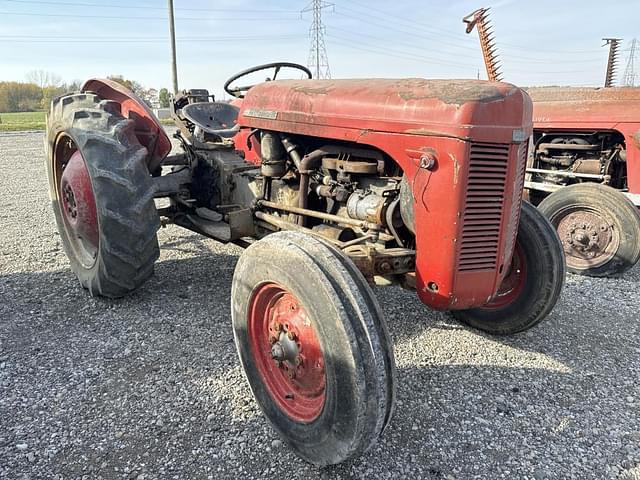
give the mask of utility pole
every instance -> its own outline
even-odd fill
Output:
[[[309,33],[311,44],[309,54],[308,67],[314,74],[314,78],[319,79],[330,79],[331,76],[324,37],[325,28],[322,22],[322,9],[330,7],[334,7],[334,3],[329,3],[323,0],[312,0],[300,13],[313,12],[313,19]]]
[[[172,73],[173,91],[174,95],[178,94],[178,85],[177,68],[176,51],[175,28],[174,15],[173,0],[168,0],[169,20],[170,33],[171,39],[172,67]]]
[[[602,46],[609,45],[609,51],[607,67],[605,78],[604,86],[605,88],[612,87],[615,80],[618,58],[618,54],[619,42],[622,40],[618,38],[603,38],[602,40],[606,42]]]
[[[629,87],[635,86],[635,58],[638,46],[637,47],[638,41],[635,37],[631,42],[631,46],[629,50],[629,55],[626,66],[623,78],[623,85]]]

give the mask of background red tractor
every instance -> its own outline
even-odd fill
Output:
[[[596,276],[611,276],[623,273],[637,263],[640,258],[640,217],[637,208],[640,204],[640,88],[609,88],[613,77],[617,39],[605,39],[611,46],[604,88],[544,87],[526,89],[533,101],[534,127],[525,183],[526,197],[549,218],[558,232],[562,242],[568,269],[572,273]],[[495,39],[489,19],[489,8],[480,8],[463,18],[468,33],[477,28],[488,79],[499,82],[502,78],[495,47]]]
[[[267,419],[297,453],[315,465],[335,464],[365,451],[381,434],[393,413],[395,373],[392,345],[371,283],[412,286],[426,306],[450,311],[462,321],[490,333],[505,334],[523,331],[544,319],[556,303],[565,278],[562,249],[554,229],[538,211],[522,199],[528,139],[531,133],[531,103],[526,93],[509,84],[468,81],[420,80],[280,80],[236,87],[237,80],[252,72],[273,69],[273,81],[283,68],[294,68],[310,78],[309,70],[296,64],[276,63],[254,68],[233,77],[224,87],[229,94],[244,99],[236,106],[212,101],[206,91],[191,91],[176,97],[173,108],[183,152],[169,155],[170,141],[151,113],[128,91],[108,80],[89,80],[80,92],[54,100],[48,121],[47,162],[53,207],[64,248],[82,285],[93,294],[117,298],[135,289],[151,275],[159,252],[156,234],[161,218],[214,239],[247,247],[238,262],[233,280],[231,312],[236,345],[252,391]],[[156,198],[169,198],[168,206],[156,207]]]
[[[640,256],[640,216],[636,207],[640,205],[640,88],[542,88],[527,89],[534,103],[534,130],[525,186],[530,199],[551,221],[557,229],[564,248],[569,270],[574,273],[601,276],[620,274],[636,264]]]

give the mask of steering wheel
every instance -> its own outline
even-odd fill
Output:
[[[231,87],[231,84],[240,78],[259,71],[271,69],[274,69],[273,76],[266,81],[276,80],[278,74],[282,68],[290,68],[302,71],[310,80],[312,77],[312,73],[308,68],[300,64],[285,62],[274,62],[249,68],[234,75],[225,82],[224,89],[226,93],[237,98],[244,98],[246,92],[256,84],[244,86]]]

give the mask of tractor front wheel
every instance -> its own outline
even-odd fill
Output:
[[[93,296],[120,297],[140,286],[153,272],[154,263],[160,254],[156,234],[160,224],[154,201],[154,188],[146,163],[147,150],[136,139],[134,122],[121,116],[119,103],[102,99],[93,93],[69,94],[53,101],[47,124],[47,166],[52,204],[62,243],[73,270],[83,287],[88,289]]]
[[[527,330],[541,321],[551,312],[559,297],[565,278],[565,262],[558,236],[550,223],[537,209],[527,202],[523,202],[519,227],[511,265],[494,298],[482,307],[452,312],[455,318],[475,328],[495,335],[507,335]]]
[[[235,271],[232,287],[232,313],[235,341],[247,379],[257,401],[267,418],[282,437],[299,455],[311,463],[320,466],[339,463],[360,454],[372,445],[382,433],[392,414],[395,370],[391,343],[377,301],[362,275],[342,252],[312,237],[300,233],[283,232],[272,234],[249,247],[241,256]]]

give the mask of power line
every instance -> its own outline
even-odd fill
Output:
[[[309,32],[311,43],[309,54],[308,66],[311,71],[315,71],[315,79],[330,79],[331,75],[330,70],[324,37],[325,29],[322,20],[322,9],[330,7],[334,7],[334,4],[325,2],[324,0],[313,0],[300,12],[303,13],[313,11],[313,20]]]
[[[391,49],[387,47],[377,47],[370,45],[362,46],[361,42],[354,43],[354,37],[351,38],[331,33],[332,34],[327,34],[328,37],[337,39],[342,42],[346,42],[348,44],[353,44],[357,47],[374,52],[383,52],[391,55],[402,56],[406,58],[418,59],[423,62],[440,65],[463,67],[468,70],[470,63],[459,63],[412,53],[407,51]]]
[[[80,42],[85,43],[128,44],[156,43],[159,41],[166,41],[166,37],[101,37],[93,36],[90,38],[86,38],[75,36],[26,36],[21,35],[13,36],[0,34],[0,40],[4,43],[54,43],[71,44]],[[264,35],[242,36],[210,37],[176,37],[176,42],[183,43],[201,42],[216,43],[246,41],[259,41],[266,40],[271,41],[301,39],[307,37],[307,35],[302,34],[292,35]]]
[[[65,13],[63,14],[38,13],[24,12],[8,12],[0,11],[0,15],[26,16],[45,17],[80,18],[116,19],[119,20],[153,20],[166,21],[167,17],[139,16],[126,16],[104,15],[85,15]],[[270,21],[289,22],[293,19],[289,17],[275,17],[265,18],[264,16],[256,17],[249,17],[245,16],[237,17],[204,17],[174,17],[178,20],[209,21],[213,20],[222,21],[258,21],[263,22],[266,20]]]
[[[145,6],[125,4],[114,4],[106,5],[101,3],[79,2],[62,2],[42,0],[1,0],[4,2],[10,2],[16,4],[30,5],[33,4],[41,5],[68,6],[83,6],[99,8],[133,9],[150,10],[165,10],[165,7],[155,6]],[[218,9],[181,7],[174,10],[179,11],[210,12],[227,12],[238,13],[238,9]],[[292,10],[264,9],[260,10],[256,9],[251,9],[251,13],[276,13],[297,15],[299,12]]]
[[[352,40],[348,39],[344,41],[338,41],[334,40],[341,38],[331,34],[326,36],[330,39],[331,43],[344,47],[361,51],[373,53],[393,58],[402,58],[418,62],[422,64],[436,63],[427,58],[409,53],[386,49],[369,47],[354,44]],[[453,68],[469,70],[471,64],[453,64],[447,63],[446,65]]]
[[[425,49],[414,43],[400,41],[395,38],[383,37],[367,34],[360,32],[355,32],[353,29],[339,28],[331,26],[331,31],[338,31],[351,36],[376,40],[381,42],[385,42],[385,47],[391,43],[395,46],[399,46],[410,49],[418,50],[423,53]],[[460,57],[467,58],[475,60],[478,56],[470,53],[466,54],[458,54],[454,55],[456,58]],[[447,62],[451,55],[446,55],[446,58],[440,58],[439,60]],[[438,52],[430,52],[430,54]],[[433,59],[437,57],[429,57]]]

